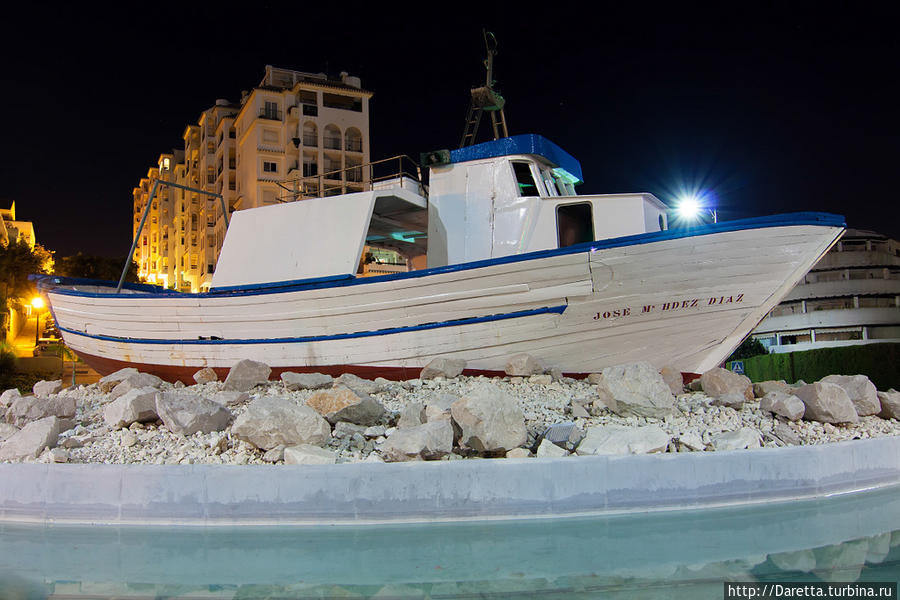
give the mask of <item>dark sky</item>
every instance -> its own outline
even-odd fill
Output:
[[[499,45],[495,74],[506,101],[510,133],[541,133],[580,159],[586,176],[580,194],[649,191],[670,203],[682,189],[697,189],[716,199],[720,220],[806,210],[845,214],[850,225],[900,237],[897,195],[900,184],[900,48],[894,15],[863,2],[829,15],[819,7],[761,5],[740,13],[728,9],[665,13],[644,2],[631,12],[601,4],[502,4],[503,8],[452,9],[453,3],[418,3],[407,9],[376,10],[345,2],[319,10],[296,4],[248,3],[227,11],[217,5],[122,4],[123,9],[39,6],[3,16],[0,108],[5,128],[0,135],[0,206],[15,200],[19,219],[34,221],[38,241],[62,257],[78,251],[124,257],[130,243],[131,191],[161,153],[182,145],[183,128],[220,97],[238,101],[241,91],[259,83],[266,64],[312,72],[351,72],[375,95],[371,103],[372,157],[378,158],[457,146],[472,87],[484,80],[482,26],[495,32]]]

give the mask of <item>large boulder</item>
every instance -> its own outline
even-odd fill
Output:
[[[453,429],[449,420],[440,420],[397,430],[385,441],[381,448],[381,452],[387,462],[396,462],[422,459],[427,460],[436,460],[451,453],[453,444]]]
[[[881,407],[881,411],[878,415],[882,418],[889,419],[891,418],[900,420],[900,393],[893,389],[886,392],[877,392]]]
[[[279,446],[295,446],[301,444],[323,445],[331,436],[331,429],[327,421],[311,407],[300,405],[287,398],[266,396],[253,400],[244,412],[236,418],[231,428],[231,434],[240,439],[246,441],[263,450],[270,450]]]
[[[629,427],[614,425],[590,427],[575,452],[579,455],[644,454],[665,452],[670,441],[670,436],[661,428],[655,425],[651,425],[639,427]]]
[[[342,385],[337,385],[332,389],[316,391],[307,401],[307,405],[315,410],[333,424],[339,421],[344,421],[367,426],[376,424],[383,416],[385,411],[383,406],[379,402],[367,395]]]
[[[55,448],[58,442],[60,427],[60,420],[54,416],[49,416],[30,423],[6,440],[0,447],[0,461],[19,460],[30,457],[35,458],[40,455],[44,448]]]
[[[564,457],[568,455],[568,451],[545,438],[541,441],[536,450],[535,455],[539,458],[553,458]]]
[[[426,421],[443,420],[451,420],[451,405],[460,398],[449,393],[439,393],[428,398],[425,403],[425,413]]]
[[[437,377],[454,378],[460,376],[466,365],[465,359],[455,359],[443,357],[437,357],[429,362],[422,370],[420,374],[420,379],[425,380]]]
[[[521,353],[509,357],[505,366],[505,371],[506,375],[511,376],[527,377],[536,374],[542,374],[544,370],[540,363],[532,355],[525,353]]]
[[[156,395],[156,413],[170,432],[180,434],[191,435],[199,431],[205,433],[224,430],[231,421],[233,415],[228,409],[216,402],[196,395],[171,392],[161,392]]]
[[[230,390],[246,392],[259,385],[265,384],[268,380],[271,370],[269,366],[261,362],[245,359],[235,364],[229,371],[223,386],[223,390]]]
[[[285,447],[283,451],[284,464],[322,465],[335,464],[338,456],[333,452],[319,446],[308,444],[301,444],[294,446]]]
[[[58,395],[42,398],[29,395],[15,398],[6,413],[6,421],[20,427],[27,423],[51,416],[68,419],[74,417],[76,413],[75,398],[64,395]]]
[[[461,444],[480,452],[504,452],[525,444],[527,440],[527,433],[523,411],[514,399],[492,384],[485,383],[476,387],[451,405],[452,418],[462,430]]]
[[[58,393],[63,389],[61,378],[60,380],[51,380],[53,381],[44,380],[36,382],[33,386],[33,392],[36,397],[41,398],[45,398]]]
[[[859,417],[853,404],[845,390],[837,384],[825,382],[819,382],[798,387],[793,390],[795,396],[801,399],[806,407],[803,419],[817,421],[825,423],[858,423]]]
[[[708,396],[715,398],[730,393],[738,393],[744,396],[745,400],[750,401],[754,401],[753,385],[748,377],[717,367],[702,374],[700,380],[700,385],[704,393]]]
[[[114,388],[122,381],[128,377],[139,372],[136,368],[131,367],[127,367],[105,376],[99,380],[98,385],[101,391],[105,393],[109,393]]]
[[[111,428],[127,427],[135,422],[148,422],[155,421],[158,417],[156,410],[156,398],[158,391],[155,387],[145,387],[131,390],[105,406],[103,413],[104,419]]]
[[[147,373],[136,373],[130,375],[117,384],[110,392],[110,398],[114,400],[133,390],[151,387],[152,388],[159,388],[164,381],[157,376]]]
[[[795,395],[777,389],[766,394],[760,401],[760,409],[782,416],[792,421],[796,421],[801,419],[805,413],[806,407],[803,401]]]
[[[854,375],[850,376],[842,375],[830,375],[820,379],[821,382],[837,384],[843,388],[847,393],[859,416],[868,416],[878,414],[881,410],[881,405],[877,395],[877,387],[864,375]]]
[[[636,416],[661,418],[676,412],[674,395],[661,375],[653,366],[645,361],[608,367],[603,370],[596,387],[600,403],[620,416],[637,415]]]
[[[291,391],[302,390],[313,390],[332,387],[333,383],[333,379],[330,375],[319,373],[307,373],[283,372],[280,377],[286,389]]]

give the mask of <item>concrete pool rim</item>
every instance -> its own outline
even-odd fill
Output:
[[[900,436],[816,445],[736,451],[568,457],[549,459],[496,459],[395,463],[357,463],[334,465],[202,465],[0,464],[0,522],[14,523],[65,524],[233,526],[373,524],[498,519],[556,518],[673,510],[697,509],[821,498],[900,484]]]

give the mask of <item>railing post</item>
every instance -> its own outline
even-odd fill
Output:
[[[154,179],[147,205],[144,211],[128,255],[116,289],[116,294],[119,294],[123,285],[125,277],[133,259],[133,254],[139,241],[142,230],[150,210],[152,202],[160,179]]]

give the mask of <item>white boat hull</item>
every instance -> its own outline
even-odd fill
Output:
[[[468,372],[501,373],[510,355],[527,351],[546,367],[577,375],[597,371],[606,366],[640,360],[689,372],[702,372],[719,364],[790,290],[838,238],[844,229],[833,220],[822,225],[809,218],[783,224],[768,219],[710,226],[688,233],[664,232],[470,264],[374,278],[295,283],[281,288],[243,290],[222,294],[122,293],[82,284],[42,282],[67,345],[102,373],[129,365],[164,377],[191,382],[194,371],[209,366],[224,372],[242,358],[268,363],[276,371],[354,372],[369,376],[412,377],[435,356],[465,358]]]

